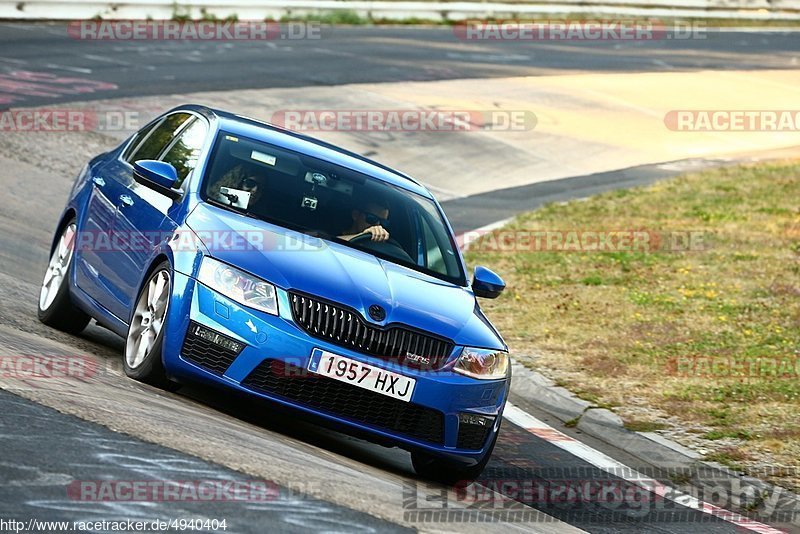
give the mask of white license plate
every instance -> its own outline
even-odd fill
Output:
[[[308,367],[311,372],[388,396],[408,402],[412,396],[416,380],[408,377],[316,348],[312,352]]]

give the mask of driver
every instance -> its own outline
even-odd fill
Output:
[[[372,241],[380,242],[387,241],[390,236],[386,228],[388,227],[389,209],[387,204],[379,200],[368,200],[359,207],[352,210],[351,214],[352,220],[352,225],[338,238],[349,241],[361,235],[370,235]]]

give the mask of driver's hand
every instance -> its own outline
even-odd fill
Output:
[[[379,242],[386,241],[389,239],[389,232],[380,225],[376,225],[368,228],[362,233],[371,235],[371,240]]]

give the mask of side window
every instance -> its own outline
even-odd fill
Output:
[[[151,159],[152,160],[157,159],[166,146],[171,142],[180,129],[192,115],[185,113],[175,113],[167,117],[155,128],[147,136],[127,159],[128,162]]]
[[[130,144],[127,148],[122,158],[127,161],[131,161],[130,157],[131,155],[154,128],[155,128],[163,121],[160,119],[152,122],[138,132]]]
[[[180,187],[186,178],[195,167],[199,158],[200,152],[205,141],[207,130],[205,122],[196,118],[187,126],[167,151],[161,158],[162,161],[172,164],[176,169],[178,177],[178,181],[175,187]]]

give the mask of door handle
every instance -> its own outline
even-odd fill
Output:
[[[105,186],[106,182],[105,181],[102,177],[94,176],[96,177],[92,177],[92,179],[93,183],[99,187],[101,187]]]
[[[128,195],[124,194],[120,195],[119,199],[123,206],[132,206],[134,203],[133,199]]]

